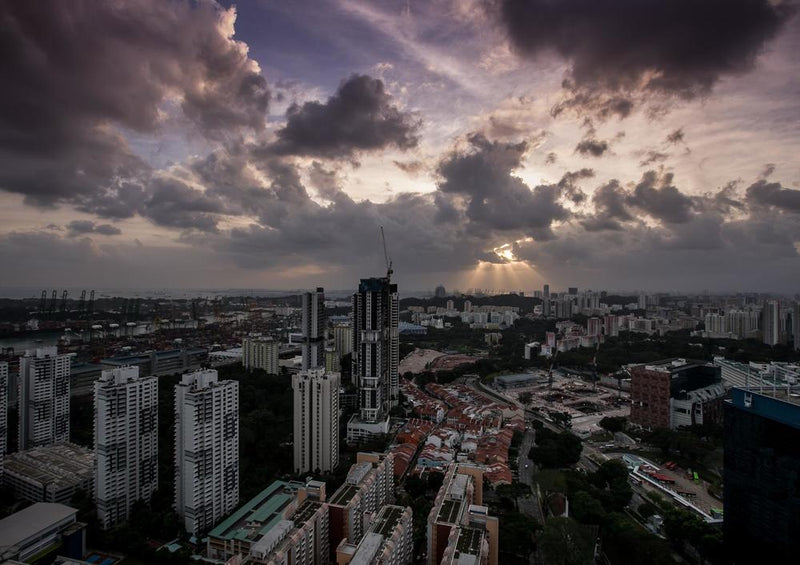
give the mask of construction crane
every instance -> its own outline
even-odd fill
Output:
[[[392,262],[388,254],[384,230],[383,226],[380,226],[381,237],[382,239],[383,247],[387,269],[387,278],[390,279],[393,272],[392,266]]]
[[[66,311],[68,292],[67,290],[64,290],[62,294],[60,307],[60,311],[63,315]]]
[[[51,299],[48,310],[48,314],[52,316],[54,313],[56,308],[57,298],[58,297],[57,290],[54,289],[52,292]]]
[[[86,290],[84,289],[81,294],[78,310],[79,317],[83,316],[86,304]]]
[[[95,294],[95,290],[91,290],[89,299],[86,310],[87,316],[89,318],[93,317],[92,316],[94,306]]]
[[[44,314],[47,306],[47,291],[43,290],[41,294],[41,296],[39,310],[41,314]]]

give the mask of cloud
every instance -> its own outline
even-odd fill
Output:
[[[304,155],[333,158],[350,156],[361,151],[369,151],[391,147],[396,147],[403,150],[415,147],[419,140],[418,133],[421,123],[412,113],[402,111],[394,102],[392,97],[385,89],[383,81],[366,75],[353,75],[341,83],[335,94],[324,103],[316,102],[307,102],[302,105],[292,105],[287,112],[287,124],[276,132],[277,140],[273,146],[275,153],[287,155]]]
[[[689,219],[693,204],[691,198],[682,193],[672,184],[673,175],[669,173],[661,175],[654,171],[647,171],[627,199],[627,203],[644,211],[654,218],[669,223],[684,223]]]
[[[639,164],[640,167],[646,167],[659,162],[662,162],[669,158],[669,154],[654,150],[649,150],[645,152],[645,157]]]
[[[3,32],[0,36],[0,83],[0,189],[23,194],[30,205],[51,206],[63,201],[105,216],[122,217],[127,211],[115,209],[114,200],[137,198],[123,195],[128,189],[139,190],[132,181],[150,173],[150,166],[135,154],[120,131],[125,130],[147,135],[156,133],[170,120],[184,120],[208,139],[222,139],[244,129],[263,132],[270,92],[256,62],[249,58],[246,44],[233,39],[235,8],[224,9],[212,1],[121,0],[116,2],[4,2],[0,7]]]
[[[585,156],[600,157],[609,150],[610,146],[607,140],[600,140],[593,138],[587,138],[578,143],[575,148],[575,152]]]
[[[101,224],[99,225],[92,221],[88,220],[74,220],[67,225],[68,235],[70,237],[94,233],[107,236],[119,235],[123,232],[118,228],[109,224]]]
[[[789,16],[790,10],[785,4],[763,0],[679,0],[668,2],[657,0],[617,0],[612,4],[587,0],[500,0],[500,17],[516,50],[524,56],[537,56],[552,51],[571,62],[569,77],[578,90],[599,88],[609,92],[642,91],[691,98],[708,93],[721,77],[750,70],[767,43],[775,37]]]
[[[666,142],[670,144],[676,144],[683,143],[685,137],[683,129],[680,128],[673,131],[667,135]]]
[[[438,167],[440,202],[446,202],[449,207],[460,209],[469,229],[481,231],[485,230],[516,231],[529,236],[541,238],[553,237],[549,228],[553,222],[567,218],[570,212],[559,203],[563,188],[558,185],[541,185],[531,188],[513,173],[521,166],[521,161],[528,148],[527,142],[513,143],[491,141],[481,134],[468,135],[466,150],[455,150],[443,158]]]
[[[762,179],[749,186],[746,190],[746,198],[753,205],[766,207],[790,213],[800,213],[800,190],[785,188],[779,183],[775,182],[771,183],[764,179]]]

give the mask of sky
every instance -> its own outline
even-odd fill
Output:
[[[0,286],[167,288],[353,288],[359,278],[385,274],[381,225],[400,289],[433,288],[531,290],[542,286],[634,290],[799,292],[800,254],[800,6],[795,0],[408,0],[251,0],[234,3],[205,0],[16,1],[0,1],[0,230]]]

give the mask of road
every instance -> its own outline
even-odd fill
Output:
[[[535,468],[532,460],[528,458],[529,451],[533,445],[535,437],[535,433],[532,429],[527,429],[519,449],[518,462],[519,482],[528,486],[531,488],[531,494],[526,496],[517,498],[517,505],[520,512],[536,520],[539,524],[544,524],[544,519],[536,492],[533,477]]]

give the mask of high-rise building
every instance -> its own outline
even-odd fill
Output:
[[[731,399],[724,404],[724,489],[725,511],[723,528],[726,562],[734,565],[756,563],[794,563],[800,553],[800,492],[797,485],[800,474],[800,404],[797,389],[775,388],[766,387],[763,394],[756,389],[732,388]]]
[[[340,378],[339,373],[327,373],[323,367],[316,367],[291,376],[294,399],[294,468],[296,474],[311,472],[330,472],[338,466],[339,454],[339,400]]]
[[[714,313],[707,313],[704,318],[705,331],[711,334],[720,335],[726,334],[728,332],[726,315]]]
[[[454,301],[451,299],[446,301],[446,310],[451,311],[455,310]]]
[[[468,313],[472,311],[472,302],[469,300],[465,300],[463,307],[463,312]]]
[[[547,299],[550,298],[550,289],[549,284],[544,284],[543,289],[543,298]]]
[[[202,370],[183,375],[180,382],[175,388],[175,505],[176,511],[183,521],[187,532],[196,535],[206,531],[237,505],[239,496],[239,423],[238,382],[230,380],[220,381],[216,370]]]
[[[572,296],[576,296],[578,293],[578,288],[576,287],[568,287],[568,294]]]
[[[70,424],[69,413],[70,402],[69,385],[71,356],[66,354],[58,355],[56,347],[43,347],[27,352],[20,360],[19,389],[19,440],[18,445],[20,450],[69,441]]]
[[[799,302],[795,302],[792,314],[793,324],[793,347],[795,351],[800,351],[800,300]]]
[[[641,292],[638,296],[638,301],[637,306],[639,310],[646,310],[647,306],[647,298],[646,294],[642,293]]]
[[[139,500],[148,501],[158,486],[158,378],[154,376],[139,376],[139,367],[123,367],[103,371],[99,380],[95,382],[95,395],[94,446],[96,455],[95,478],[95,496],[98,518],[104,528],[113,527],[127,521],[132,504]]]
[[[763,342],[768,345],[774,346],[780,342],[780,323],[781,319],[780,312],[780,305],[778,301],[768,301],[765,306],[763,312]]]
[[[362,279],[357,292],[353,297],[353,340],[352,373],[359,390],[359,413],[353,416],[348,424],[348,442],[358,441],[377,434],[388,433],[389,410],[397,405],[399,397],[399,378],[398,374],[399,352],[399,303],[397,285],[391,283],[389,277]]]
[[[334,349],[340,358],[352,352],[353,343],[352,340],[352,327],[349,322],[334,324],[333,331]]]
[[[325,305],[324,288],[318,287],[314,292],[305,292],[302,296],[302,342],[301,346],[302,358],[302,370],[325,366],[325,354],[327,323],[325,312]]]
[[[436,287],[435,292],[434,294],[436,298],[442,298],[446,297],[446,288],[441,284]]]
[[[270,374],[279,374],[279,343],[270,337],[253,336],[255,337],[247,337],[243,339],[242,350],[243,355],[242,359],[243,365],[247,370],[257,369],[261,369]]]
[[[5,362],[0,362],[0,483],[3,478],[3,459],[6,452],[7,432],[7,418],[8,396],[8,364]]]
[[[429,565],[440,565],[447,554],[452,556],[453,550],[447,551],[455,535],[457,540],[463,530],[473,530],[480,533],[465,531],[464,546],[470,548],[464,557],[466,562],[477,564],[497,565],[499,556],[499,523],[497,518],[488,515],[488,509],[483,505],[483,470],[476,466],[459,463],[452,463],[447,470],[442,486],[439,490],[427,519],[427,556]],[[467,544],[467,539],[475,536],[482,538],[478,544]],[[471,553],[475,559],[467,558]]]

